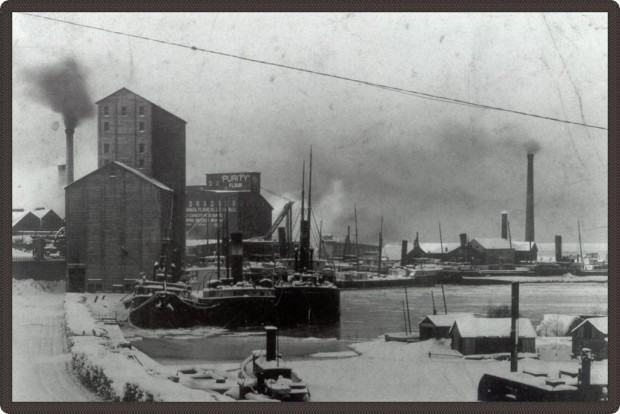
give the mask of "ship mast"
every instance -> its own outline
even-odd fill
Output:
[[[379,276],[381,273],[381,268],[382,248],[383,241],[382,237],[383,219],[383,218],[381,215],[381,221],[379,237],[379,252],[378,271]]]
[[[356,252],[356,269],[359,273],[359,242],[358,235],[357,218],[356,205],[354,202],[354,208],[355,228],[355,232]]]

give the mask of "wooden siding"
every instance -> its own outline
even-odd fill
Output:
[[[507,352],[511,352],[511,342],[509,337],[486,337],[464,338],[461,336],[457,326],[452,327],[451,338],[451,348],[458,351],[463,355],[480,354],[486,354]],[[518,352],[528,352],[533,353],[536,351],[535,342],[535,338],[529,338],[519,337],[518,342]]]
[[[110,290],[113,284],[122,284],[125,279],[135,279],[141,271],[150,273],[154,262],[161,253],[162,230],[167,224],[169,215],[170,193],[150,183],[118,165],[110,164],[66,188],[66,221],[67,263],[85,265],[86,282],[100,279],[104,290]]]
[[[582,349],[587,348],[591,349],[593,353],[606,359],[608,355],[608,343],[604,339],[608,337],[593,326],[587,322],[572,333],[572,351],[575,356],[581,355]],[[584,334],[586,331],[586,324],[590,326],[591,332],[591,338],[586,338]]]

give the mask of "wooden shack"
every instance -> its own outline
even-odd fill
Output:
[[[577,356],[581,354],[583,348],[589,348],[598,357],[605,359],[608,357],[608,344],[607,340],[608,336],[608,317],[597,317],[593,318],[589,318],[585,320],[571,331],[572,337],[572,349],[573,355]]]
[[[470,313],[450,313],[452,314],[428,315],[419,323],[419,330],[420,340],[425,340],[435,338],[446,338],[450,337],[450,329],[457,319],[470,318],[476,317]]]
[[[463,355],[478,354],[487,354],[509,352],[511,351],[510,331],[511,329],[511,318],[470,318],[466,319],[459,319],[455,321],[450,330],[450,335],[452,339],[451,348],[458,351]],[[535,352],[536,348],[535,345],[536,333],[530,320],[526,318],[518,318],[518,352]]]

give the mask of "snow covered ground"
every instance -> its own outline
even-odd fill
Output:
[[[71,355],[69,351],[64,329],[64,282],[39,282],[30,280],[13,280],[12,291],[12,335],[12,398],[14,402],[28,401],[45,402],[74,401],[79,402],[100,401],[101,399],[80,384],[71,371]]]

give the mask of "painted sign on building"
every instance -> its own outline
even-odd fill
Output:
[[[206,174],[207,189],[212,190],[244,191],[249,191],[260,192],[260,173],[256,172],[242,172],[240,173]]]

